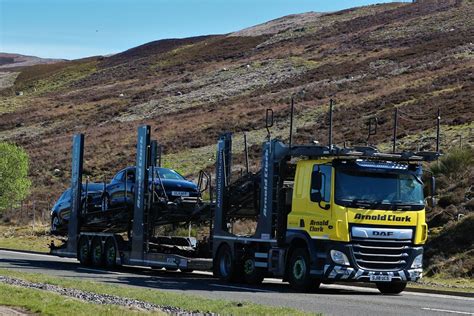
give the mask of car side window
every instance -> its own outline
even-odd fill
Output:
[[[127,182],[135,182],[135,170],[128,170],[126,173]]]
[[[118,182],[123,181],[123,179],[125,172],[123,171],[121,172],[120,172],[117,174],[116,175],[113,179],[113,180]]]

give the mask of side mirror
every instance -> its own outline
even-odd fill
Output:
[[[433,175],[430,179],[430,195],[428,199],[427,200],[428,204],[430,207],[434,207],[436,203],[434,196],[435,196],[436,190],[436,183],[435,178]]]
[[[311,182],[311,189],[319,192],[320,193],[322,186],[322,176],[321,172],[317,171],[313,171],[312,173]]]
[[[315,191],[317,192],[312,192],[310,197],[312,201],[320,203],[322,200],[322,196],[320,191]]]

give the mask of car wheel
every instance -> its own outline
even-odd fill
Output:
[[[91,263],[91,259],[89,243],[88,239],[86,236],[82,236],[79,241],[77,255],[78,253],[78,259],[82,266],[83,265],[90,265]]]
[[[58,234],[60,225],[60,221],[58,216],[56,214],[52,216],[51,223],[51,233],[54,234]]]
[[[102,244],[101,239],[97,237],[93,239],[91,247],[91,260],[93,265],[96,266],[102,266],[104,262],[104,257]]]
[[[116,247],[114,239],[111,237],[109,237],[106,242],[105,244],[104,251],[105,266],[109,268],[113,268],[116,266],[117,252],[117,247]]]
[[[381,293],[384,294],[398,294],[402,292],[405,288],[407,284],[406,282],[390,282],[386,283],[376,283],[376,286]]]
[[[296,290],[305,292],[317,289],[321,283],[319,281],[311,277],[310,272],[310,260],[309,255],[307,250],[303,248],[296,248],[290,257],[289,272],[289,282],[291,287]]]

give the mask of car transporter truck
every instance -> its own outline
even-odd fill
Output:
[[[121,265],[143,266],[188,272],[195,270],[212,270],[215,276],[227,282],[261,283],[265,277],[281,278],[297,291],[309,291],[316,288],[322,283],[347,282],[373,282],[382,293],[394,294],[403,291],[408,281],[416,281],[422,277],[423,245],[427,238],[428,227],[425,221],[425,203],[422,178],[422,161],[434,161],[439,155],[439,112],[436,152],[397,152],[383,153],[370,146],[348,148],[332,145],[332,101],[329,114],[330,120],[329,139],[327,147],[316,143],[302,145],[292,144],[293,102],[291,108],[289,145],[271,137],[270,129],[273,125],[273,111],[268,108],[266,119],[268,138],[263,144],[260,170],[255,173],[249,171],[247,144],[245,139],[246,172],[232,176],[232,133],[224,133],[218,138],[214,181],[206,172],[201,171],[198,184],[201,190],[209,193],[209,201],[198,200],[192,213],[183,213],[180,222],[206,226],[208,231],[200,241],[187,237],[169,236],[157,233],[157,228],[166,223],[166,214],[173,213],[179,214],[180,202],[167,202],[150,178],[157,161],[157,142],[150,139],[150,126],[140,126],[138,131],[134,201],[133,208],[128,211],[114,209],[89,213],[81,198],[83,167],[84,135],[78,134],[73,137],[72,174],[72,207],[66,240],[62,246],[51,246],[51,254],[67,257],[77,257],[81,264],[111,268]],[[232,229],[235,220],[253,219],[255,228],[251,234],[239,234]],[[117,217],[113,214],[128,214],[126,230],[113,230]],[[102,224],[86,230],[87,222],[92,222],[102,216]],[[376,132],[376,119],[369,122],[369,137]],[[430,181],[430,196],[434,195],[434,180],[431,176]],[[396,128],[394,134],[394,146],[396,141]]]

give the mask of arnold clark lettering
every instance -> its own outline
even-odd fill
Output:
[[[328,226],[329,222],[328,220],[322,220],[318,221],[314,220],[311,220],[310,223],[310,231],[313,232],[322,232],[324,231],[324,227],[322,226]]]
[[[356,213],[354,219],[357,220],[369,220],[380,221],[401,222],[411,222],[411,217],[407,215],[406,216],[386,215],[388,214],[383,215],[377,214],[379,215],[365,215],[360,213]]]

